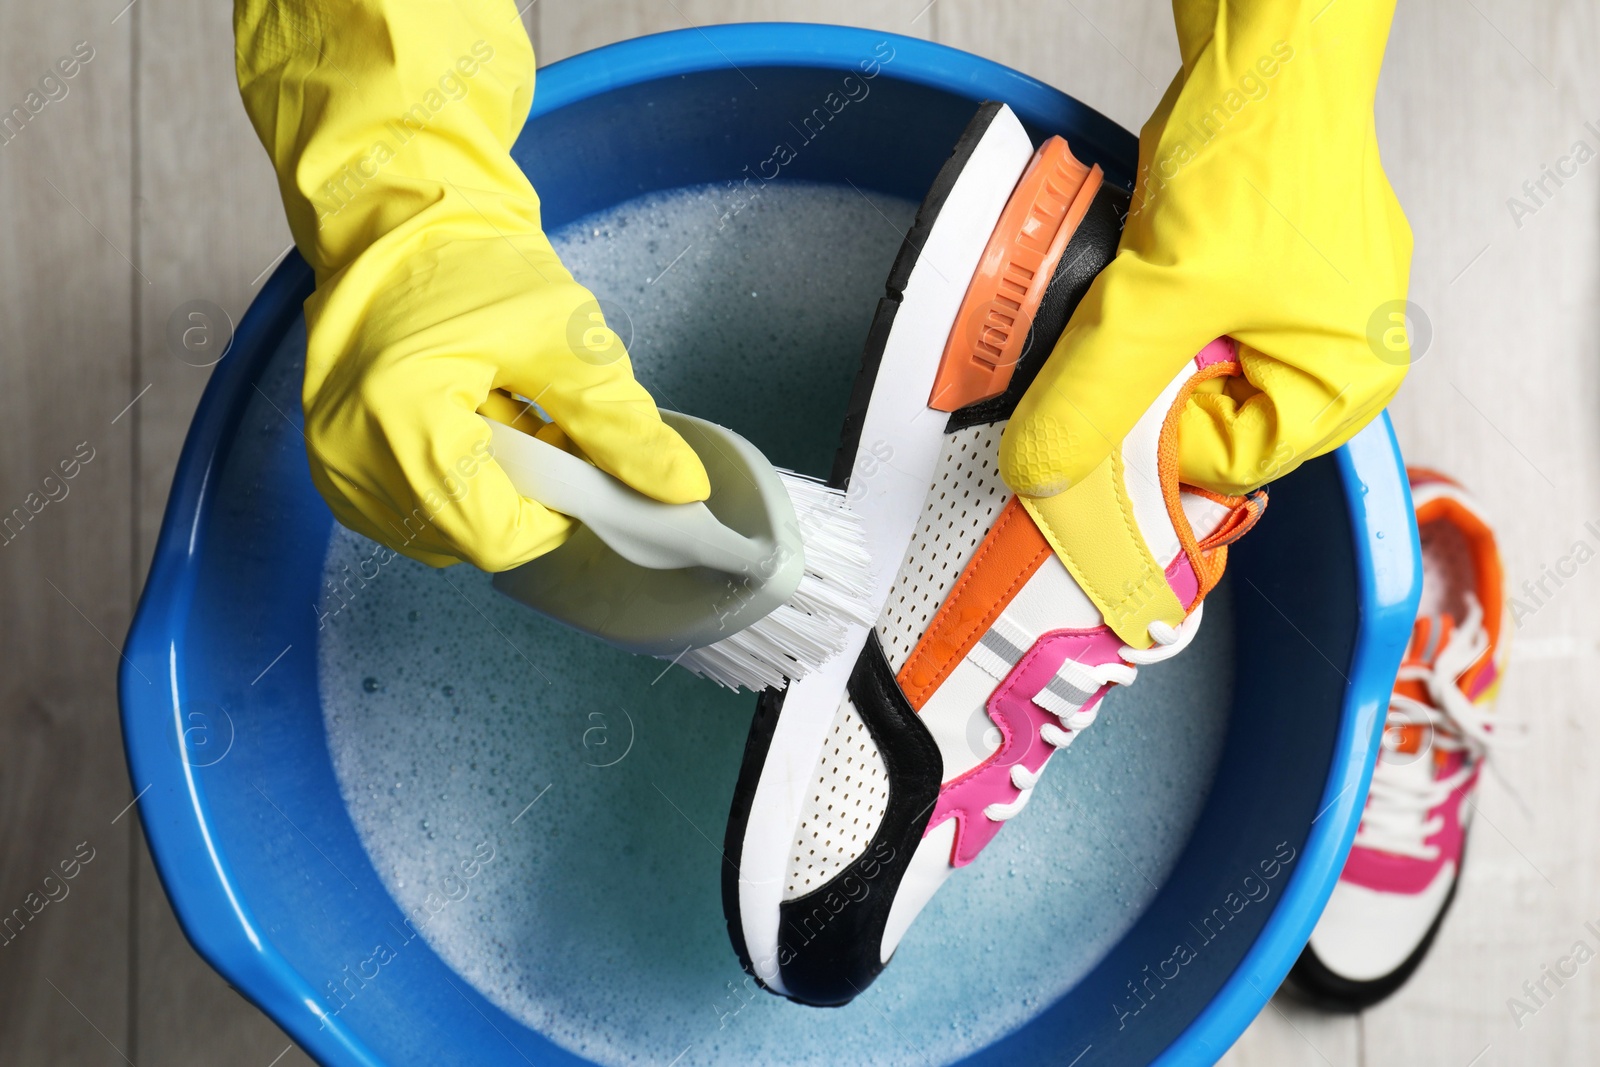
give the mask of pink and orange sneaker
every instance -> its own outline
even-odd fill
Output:
[[[1252,527],[1266,505],[1265,493],[1226,498],[1179,483],[1178,417],[1191,391],[1205,381],[1242,373],[1234,342],[1219,338],[1189,360],[1094,473],[1052,497],[1018,498],[999,478],[999,443],[1012,415],[1098,271],[1113,258],[1129,199],[1055,137],[1036,149],[1009,108],[982,106],[937,178],[893,269],[869,341],[834,477],[861,515],[877,571],[878,620],[854,631],[846,652],[786,688],[762,693],[751,727],[724,840],[723,897],[730,938],[746,970],[769,991],[812,1005],[842,1005],[861,993],[887,965],[918,915],[952,874],[970,864],[1027,804],[1050,759],[1094,723],[1109,687],[1134,683],[1138,668],[1182,653],[1201,625],[1203,600],[1224,574],[1229,545]]]
[[[1133,683],[1138,667],[1180,654],[1201,624],[1203,599],[1224,572],[1229,544],[1251,528],[1266,496],[1221,497],[1178,484],[1177,412],[1199,382],[1241,372],[1235,345],[1219,339],[1186,364],[1096,472],[1052,498],[1018,498],[999,478],[999,442],[1015,408],[1097,273],[1114,255],[1129,199],[1054,137],[1036,150],[1010,109],[989,103],[981,108],[938,177],[893,268],[869,341],[834,477],[861,514],[879,579],[877,624],[856,629],[844,654],[784,689],[764,692],[753,719],[725,836],[723,896],[731,941],[744,966],[767,990],[810,1005],[840,1005],[861,993],[886,966],[911,924],[949,876],[969,864],[1026,805],[1049,759],[1094,722],[1108,688]]]
[[[1456,892],[1475,789],[1494,733],[1492,707],[1505,661],[1503,569],[1494,535],[1475,502],[1453,481],[1429,470],[1409,470],[1423,561],[1423,590],[1411,643],[1394,685],[1382,747],[1353,849],[1329,902],[1289,980],[1300,993],[1325,1007],[1353,1012],[1374,1004],[1398,990],[1418,967],[1432,943]]]

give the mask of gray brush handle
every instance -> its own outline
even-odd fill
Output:
[[[670,504],[650,498],[577,456],[504,424],[485,419],[491,427],[493,455],[519,494],[579,521],[627,561],[658,571],[702,566],[733,574],[761,573],[777,546],[744,536],[718,521],[704,503]]]

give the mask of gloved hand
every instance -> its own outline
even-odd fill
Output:
[[[704,468],[690,447],[663,422],[592,296],[567,273],[541,230],[539,198],[509,154],[533,100],[534,56],[512,0],[429,5],[399,0],[235,0],[236,67],[246,109],[275,166],[295,243],[315,271],[317,289],[305,306],[308,335],[303,400],[312,479],[340,522],[413,558],[439,567],[465,559],[489,571],[511,568],[561,544],[571,521],[519,496],[491,457],[483,412],[571,448],[647,495],[672,503],[704,499],[710,491]],[[513,393],[532,400],[554,421],[550,426]]]
[[[1239,344],[1243,378],[1217,378],[1198,389],[1180,417],[1180,479],[1220,493],[1242,494],[1345,442],[1381,411],[1397,390],[1410,360],[1400,314],[1408,283],[1412,235],[1380,163],[1373,113],[1375,91],[1394,6],[1393,0],[1234,0],[1173,0],[1183,66],[1141,134],[1137,186],[1118,254],[1090,288],[1047,364],[1020,403],[1001,443],[1001,472],[1015,492],[1051,496],[1093,472],[1189,358],[1215,337],[1232,336]]]

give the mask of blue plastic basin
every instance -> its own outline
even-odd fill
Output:
[[[320,988],[404,921],[358,841],[330,763],[318,693],[314,610],[332,519],[309,483],[296,406],[281,410],[266,398],[293,395],[294,360],[272,356],[304,345],[300,305],[311,290],[310,270],[293,255],[264,287],[211,380],[188,436],[119,682],[131,774],[156,866],[188,937],[216,969],[324,1065],[582,1063],[501,1011],[461,980],[420,940],[338,1016],[326,1015]],[[1267,520],[1234,551],[1238,638],[1237,700],[1215,786],[1191,840],[1154,902],[1110,954],[1067,995],[968,1063],[1060,1063],[1088,1045],[1082,1064],[1211,1063],[1232,1044],[1285,976],[1329,895],[1355,830],[1394,671],[1413,617],[1420,575],[1409,495],[1393,432],[1382,418],[1338,452],[1310,463],[1274,487]],[[1119,182],[1131,181],[1136,139],[1065,94],[992,62],[921,41],[832,26],[738,25],[635,39],[545,69],[517,155],[542,195],[548,228],[652,190],[741,180],[771,156],[774,139],[887,42],[894,55],[874,80],[870,116],[808,143],[782,174],[919,199],[980,99],[1007,101],[1037,138],[1057,132]],[[1253,891],[1245,876],[1288,854],[1263,898],[1239,908],[1215,938],[1206,919]],[[1204,945],[1192,958],[1171,963],[1178,943]]]

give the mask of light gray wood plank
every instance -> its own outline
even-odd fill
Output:
[[[1000,6],[978,0],[939,0],[938,41],[999,61],[1059,88],[1135,132],[1154,109],[1180,63],[1169,5],[1157,2],[1128,3],[1124,0],[1082,0],[1072,3],[1035,2]]]
[[[109,24],[116,8],[76,4],[0,6],[0,112],[13,123],[0,143],[0,313],[5,347],[0,362],[0,518],[13,521],[0,537],[0,586],[7,602],[0,618],[0,857],[0,1063],[120,1065],[127,1045],[129,825],[113,821],[130,797],[116,730],[115,677],[130,605],[130,425],[112,422],[127,399],[134,273],[130,202],[129,27]],[[80,42],[80,57],[70,79],[53,67]]]
[[[211,372],[211,355],[172,343],[168,324],[204,300],[222,313],[207,312],[216,353],[230,322],[236,325],[290,241],[271,167],[246,118],[235,87],[230,5],[193,0],[167,0],[135,8],[141,30],[140,107],[142,150],[139,167],[142,268],[151,281],[143,287],[136,367],[138,388],[150,387],[137,407],[139,438],[137,557],[141,582],[155,543],[173,472],[195,406]],[[274,1024],[234,992],[193,950],[184,938],[159,883],[141,835],[135,871],[136,1062],[199,1066],[227,1062],[265,1065],[281,1054],[274,1067],[311,1063]]]
[[[1274,998],[1243,1037],[1220,1061],[1226,1067],[1343,1067],[1359,1063],[1360,1034],[1358,1021],[1354,1017],[1331,1015],[1280,995]]]
[[[269,1018],[247,1001],[195,953],[184,936],[160,887],[148,850],[141,848],[137,863],[140,881],[137,958],[139,983],[137,996],[138,1062],[179,1067],[211,1067],[216,1064],[235,1063],[251,1067],[311,1067],[313,1061]]]
[[[535,51],[536,58],[541,56],[539,28],[539,13],[536,3],[530,3],[525,6],[519,3],[519,10],[522,23],[528,34]]]
[[[930,37],[940,15],[940,3],[928,4],[927,0],[681,0],[665,4],[652,0],[609,0],[605,4],[580,0],[540,0],[536,6],[538,33],[534,42],[543,48],[537,56],[541,65],[605,44],[647,34],[727,22],[762,21],[800,21],[865,26],[915,37]]]
[[[141,267],[150,282],[142,289],[140,342],[137,357],[138,388],[149,387],[137,410],[141,452],[138,560],[142,577],[153,549],[173,471],[195,406],[211,372],[216,353],[199,347],[200,333],[191,334],[192,348],[173,341],[171,325],[179,331],[195,322],[185,312],[202,300],[224,312],[212,337],[238,322],[291,242],[271,165],[249,124],[235,85],[230,5],[197,0],[170,0],[161,4],[135,7],[142,34],[140,110],[143,147],[139,167]]]

